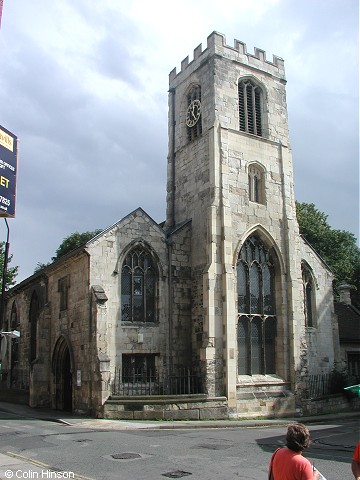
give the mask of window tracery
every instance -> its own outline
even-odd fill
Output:
[[[239,253],[237,264],[238,322],[237,338],[238,342],[238,374],[254,375],[275,373],[275,340],[276,336],[275,275],[273,260],[270,252],[264,244],[257,236],[252,235],[244,244]]]
[[[155,322],[156,318],[155,310],[157,277],[154,263],[152,258],[148,252],[141,247],[136,247],[127,254],[122,266],[121,279],[121,320],[124,322]]]

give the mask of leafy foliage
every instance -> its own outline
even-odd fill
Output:
[[[57,249],[54,256],[51,258],[52,262],[44,263],[38,262],[36,267],[34,273],[38,272],[63,256],[68,253],[84,244],[89,240],[98,234],[103,230],[97,229],[94,231],[88,231],[81,233],[75,232],[64,238],[62,242]]]
[[[64,239],[57,249],[55,255],[52,259],[54,261],[66,254],[82,245],[102,231],[101,229],[97,229],[94,231],[87,231],[82,233],[74,232]]]
[[[52,263],[53,262],[44,263],[38,262],[34,270],[34,273],[37,273],[38,272]]]
[[[338,285],[344,281],[351,285],[359,291],[360,283],[359,277],[360,269],[360,250],[356,243],[356,237],[351,233],[347,231],[333,229],[328,223],[326,214],[320,211],[311,203],[297,203],[296,204],[297,217],[301,233],[333,271],[335,278],[335,290]]]
[[[18,266],[10,267],[9,268],[9,264],[14,256],[10,255],[8,257],[8,262],[6,276],[5,289],[7,290],[14,285],[15,285],[16,281],[15,279],[18,272]],[[2,289],[2,281],[3,271],[5,256],[5,242],[1,241],[0,244],[0,293]]]

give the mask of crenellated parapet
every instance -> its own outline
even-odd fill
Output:
[[[260,70],[268,74],[279,78],[285,80],[284,60],[276,55],[272,55],[272,61],[267,60],[265,51],[255,47],[254,54],[248,53],[246,44],[236,39],[234,41],[234,46],[232,47],[226,44],[226,40],[225,35],[217,32],[212,32],[207,39],[207,48],[203,50],[201,43],[194,49],[193,56],[193,60],[189,62],[188,55],[181,63],[181,69],[178,74],[175,67],[169,74],[169,83],[171,84],[175,78],[179,81],[190,73],[189,70],[194,71],[202,63],[212,55],[219,55],[228,59],[248,66],[257,70]]]

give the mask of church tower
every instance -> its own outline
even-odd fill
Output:
[[[194,51],[193,60],[183,59],[180,73],[174,69],[169,76],[169,141],[166,227],[170,230],[190,218],[192,223],[192,361],[201,370],[206,393],[210,396],[225,395],[235,415],[242,400],[259,386],[270,394],[294,391],[298,382],[297,377],[306,362],[306,348],[301,340],[304,335],[304,314],[298,228],[295,207],[292,158],[289,142],[284,64],[282,59],[274,56],[271,61],[267,59],[264,51],[256,48],[254,54],[248,53],[245,44],[235,39],[234,47],[227,46],[224,35],[214,32],[207,38],[207,48],[203,50],[200,44]]]

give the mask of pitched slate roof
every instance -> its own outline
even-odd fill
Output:
[[[338,322],[340,343],[345,342],[343,341],[349,342],[360,343],[360,311],[352,305],[347,304],[340,302],[335,302],[334,305],[335,313],[338,317]]]

